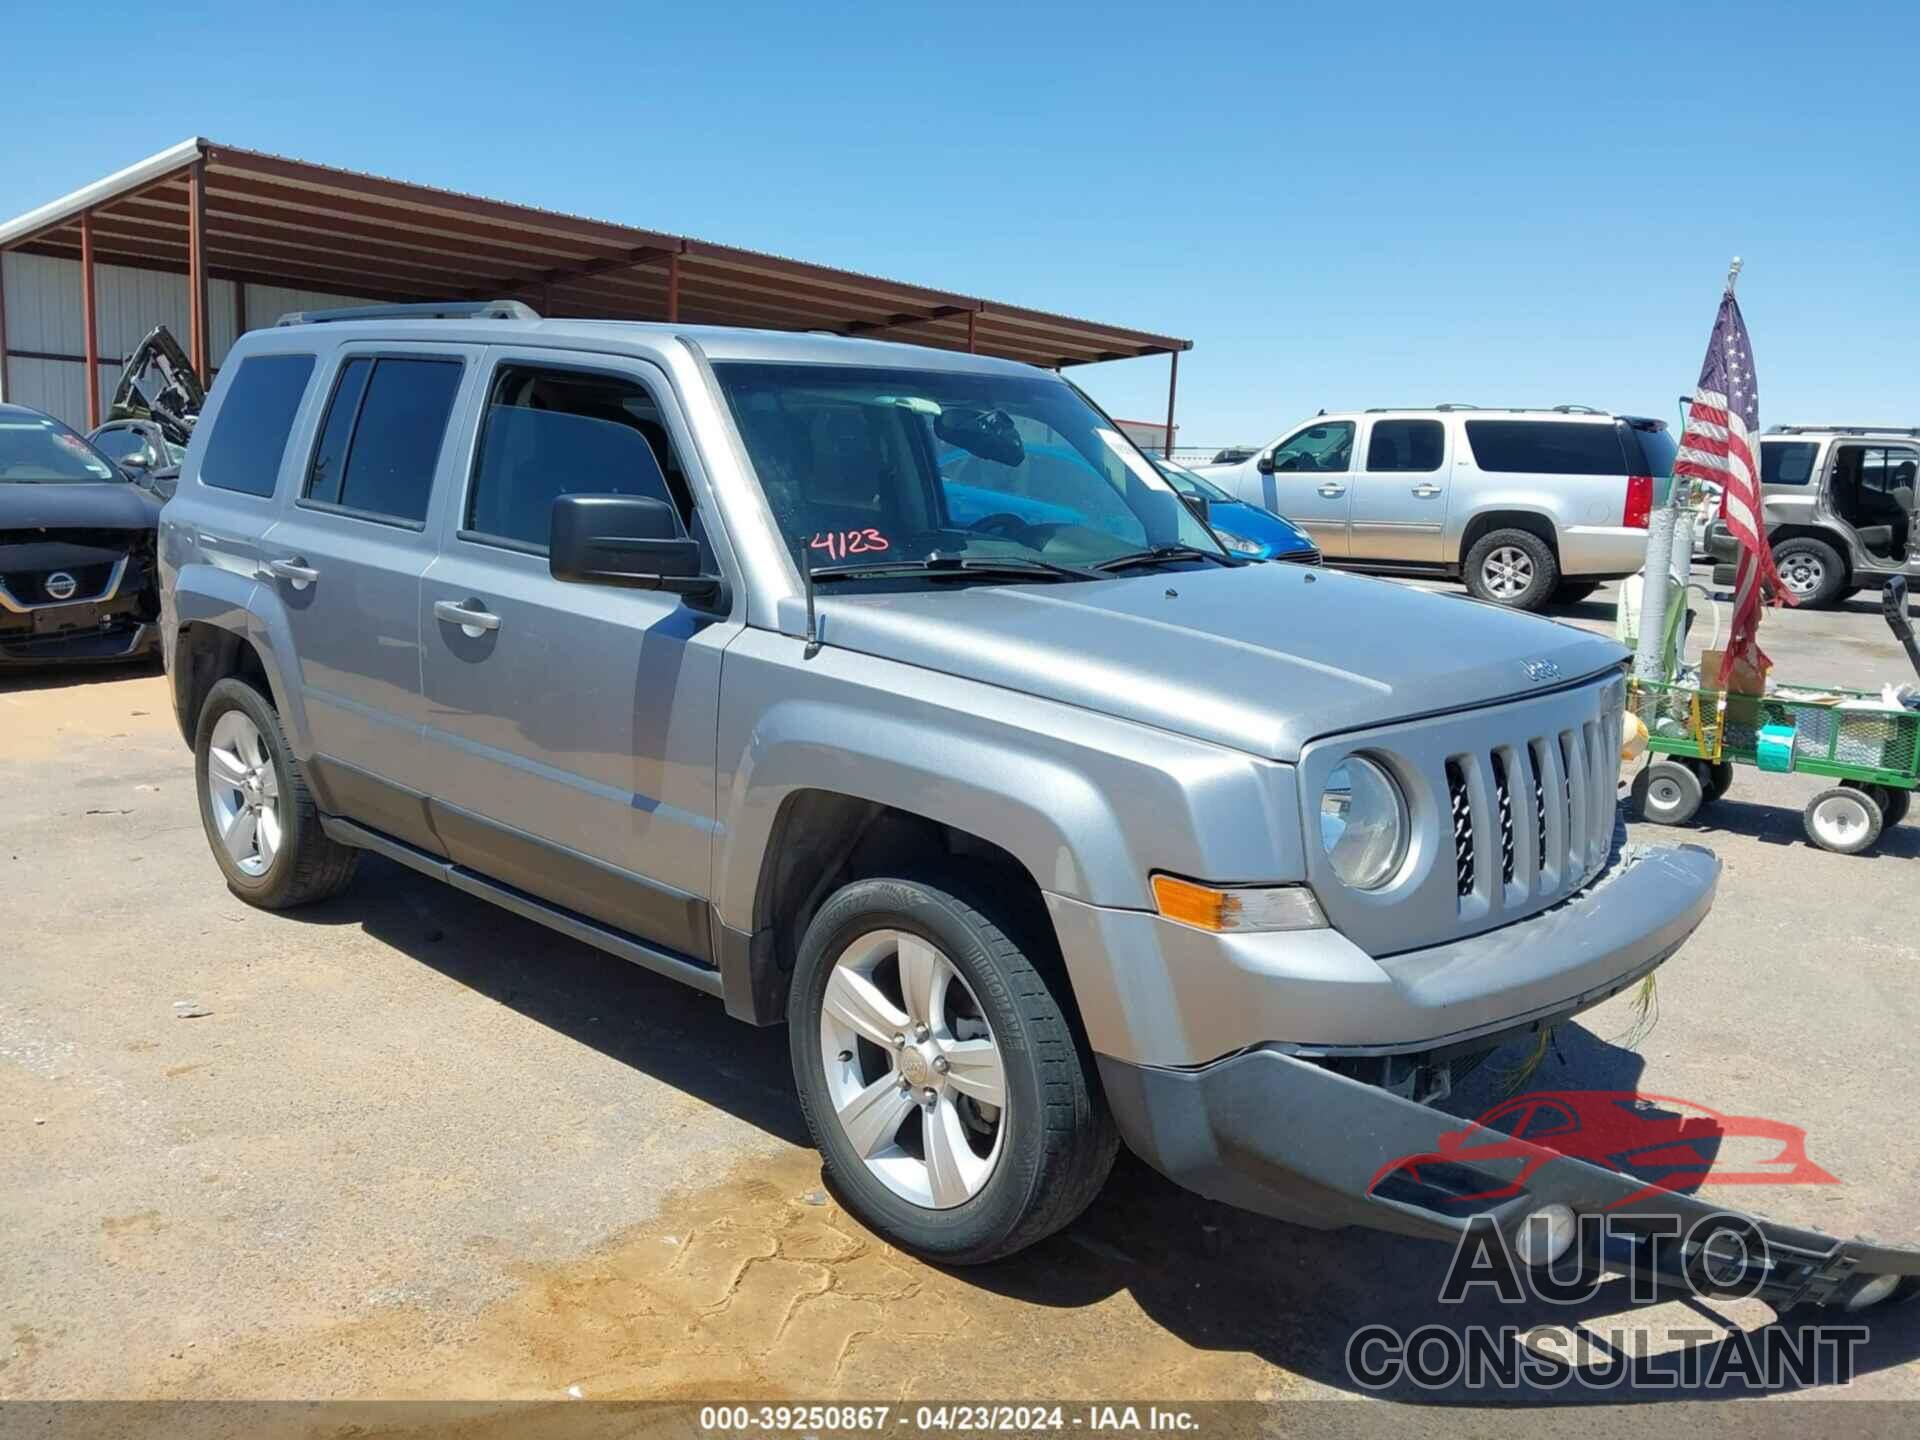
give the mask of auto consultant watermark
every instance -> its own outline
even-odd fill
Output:
[[[1396,1158],[1376,1172],[1370,1194],[1448,1220],[1459,1232],[1436,1297],[1443,1307],[1473,1307],[1474,1322],[1361,1325],[1347,1340],[1344,1366],[1356,1387],[1376,1391],[1409,1387],[1423,1391],[1620,1390],[1751,1392],[1849,1384],[1871,1332],[1856,1312],[1892,1295],[1903,1283],[1898,1276],[1861,1276],[1826,1294],[1841,1303],[1811,1324],[1773,1324],[1745,1331],[1720,1319],[1725,1302],[1792,1294],[1808,1261],[1802,1252],[1777,1254],[1760,1224],[1742,1214],[1658,1201],[1702,1184],[1835,1184],[1836,1178],[1808,1158],[1804,1131],[1775,1121],[1727,1116],[1684,1101],[1629,1092],[1555,1091],[1516,1096],[1461,1128],[1437,1134],[1432,1151]],[[1540,1195],[1554,1191],[1552,1165],[1570,1157],[1643,1183],[1603,1208],[1584,1213]],[[1554,1307],[1570,1323],[1501,1324],[1500,1312]],[[1676,1320],[1635,1320],[1634,1310],[1678,1297],[1693,1302]]]

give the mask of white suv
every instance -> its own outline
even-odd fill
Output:
[[[1657,483],[1669,476],[1677,446],[1663,421],[1569,406],[1532,410],[1444,406],[1320,413],[1237,464],[1191,467],[1249,502],[1284,514],[1311,533],[1331,566],[1461,578],[1477,598],[1525,610],[1583,599],[1604,581],[1634,573],[1643,563],[1648,519]]]

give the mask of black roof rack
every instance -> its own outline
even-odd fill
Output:
[[[1774,425],[1763,433],[1788,435],[1829,433],[1851,435],[1890,435],[1912,437],[1920,437],[1920,427],[1879,426],[1874,425]]]
[[[379,319],[470,319],[541,320],[541,316],[527,304],[511,299],[385,304],[322,310],[290,312],[279,317],[276,324],[280,326]]]

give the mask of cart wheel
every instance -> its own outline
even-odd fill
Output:
[[[1884,815],[1875,797],[1866,789],[1842,785],[1822,792],[1809,801],[1804,813],[1804,824],[1809,839],[1817,846],[1841,854],[1858,854],[1873,845],[1883,831]]]
[[[1699,784],[1709,804],[1719,799],[1734,787],[1734,762],[1730,760],[1688,760],[1688,764],[1692,764],[1694,776],[1699,776]]]
[[[1845,788],[1858,790],[1870,795],[1879,807],[1883,816],[1883,828],[1890,828],[1901,823],[1907,814],[1912,792],[1884,785],[1844,780],[1840,783]]]
[[[1634,781],[1630,797],[1632,810],[1636,818],[1664,825],[1682,825],[1692,819],[1704,801],[1704,788],[1700,776],[1686,763],[1670,760],[1659,760],[1647,766]]]

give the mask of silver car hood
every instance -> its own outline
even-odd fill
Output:
[[[1587,631],[1493,606],[1368,578],[1283,564],[1138,574],[1101,582],[955,586],[888,594],[824,594],[818,602],[823,643],[1082,707],[1276,760],[1294,761],[1307,741],[1330,734],[1496,702],[1603,672],[1627,657],[1621,645]]]

